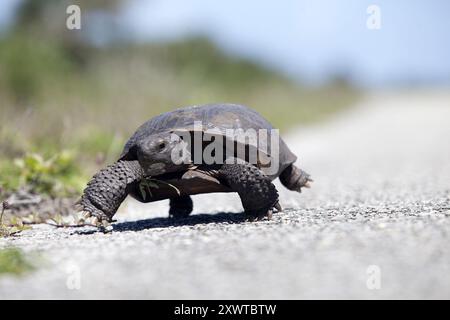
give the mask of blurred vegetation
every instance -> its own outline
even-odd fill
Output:
[[[16,248],[8,248],[4,249],[0,249],[0,276],[6,274],[21,275],[26,272],[30,271],[34,269],[33,265],[26,259],[22,251]]]
[[[8,190],[18,189],[20,187],[26,187],[28,191],[37,194],[47,194],[55,197],[64,195],[75,194],[82,190],[85,180],[81,178],[80,171],[74,160],[74,154],[68,151],[56,152],[51,158],[45,159],[40,154],[26,154],[24,157],[15,159],[12,165],[8,169],[6,161],[3,169],[7,170],[11,173],[5,176],[4,180],[0,182],[3,183],[2,187]]]
[[[99,46],[84,37],[89,33],[89,19],[83,20],[82,30],[66,30],[65,25],[65,1],[44,0],[40,1],[29,0],[22,2],[17,14],[16,23],[0,41],[0,184],[7,188],[16,188],[22,183],[32,184],[36,191],[57,194],[77,187],[100,167],[116,159],[124,143],[137,127],[151,117],[181,106],[218,102],[232,102],[252,106],[282,130],[300,124],[319,120],[351,105],[359,95],[342,80],[321,88],[306,88],[279,73],[250,61],[225,54],[205,38],[195,37],[170,43],[139,44],[118,40]],[[79,1],[87,18],[89,10],[114,16],[123,1],[86,1]],[[102,29],[115,33],[114,22]],[[71,187],[60,188],[61,183]]]

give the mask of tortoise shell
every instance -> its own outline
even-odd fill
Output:
[[[240,144],[244,143],[247,148],[258,150],[258,162],[257,166],[273,180],[287,167],[296,161],[297,157],[293,154],[278,134],[273,138],[278,140],[278,148],[273,147],[271,141],[274,134],[272,125],[257,112],[243,105],[231,104],[210,104],[206,105],[181,108],[159,115],[142,124],[126,143],[119,160],[136,160],[135,147],[140,140],[155,134],[175,132],[191,132],[202,131],[203,133],[212,132],[216,135],[223,135],[224,139],[236,141]],[[191,171],[186,172],[172,173],[158,177],[166,182],[157,189],[152,191],[148,199],[143,199],[138,186],[134,186],[130,192],[132,196],[143,202],[148,202],[168,198],[181,193],[186,195],[213,192],[226,192],[230,191],[227,187],[221,184],[218,180],[200,172]],[[257,130],[264,129],[267,133],[267,139],[245,140],[244,134],[249,129]],[[276,151],[279,163],[278,171],[267,173],[267,167],[259,164],[270,162]],[[229,132],[233,132],[234,136],[230,136]]]

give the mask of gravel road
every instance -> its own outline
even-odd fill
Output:
[[[292,132],[286,139],[294,152],[300,156],[299,165],[311,173],[315,181],[312,188],[301,194],[289,192],[277,183],[285,210],[270,221],[252,223],[244,221],[238,196],[230,194],[201,195],[194,198],[195,215],[176,223],[166,219],[167,202],[145,205],[128,200],[121,208],[113,234],[102,234],[89,229],[55,229],[46,225],[37,225],[14,238],[0,239],[0,247],[15,246],[34,256],[40,267],[29,275],[19,278],[7,276],[0,278],[0,298],[156,298],[219,299],[384,298],[450,298],[450,92],[425,92],[381,93],[371,95],[359,105],[331,121]]]

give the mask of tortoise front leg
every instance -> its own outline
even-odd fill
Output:
[[[223,164],[219,172],[219,178],[223,180],[231,189],[239,194],[246,214],[250,217],[251,220],[259,220],[265,217],[271,218],[273,207],[280,211],[281,208],[278,202],[278,193],[275,186],[267,176],[258,168],[248,163],[238,163],[236,164]]]
[[[143,178],[144,173],[138,161],[119,161],[95,174],[84,191],[79,203],[82,210],[95,217],[100,221],[105,220],[111,222],[114,215],[128,194],[128,190],[127,186]]]

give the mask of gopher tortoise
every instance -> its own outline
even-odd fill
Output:
[[[294,165],[297,159],[268,121],[255,111],[245,106],[232,104],[211,104],[207,105],[182,108],[156,116],[142,125],[127,142],[117,162],[98,172],[88,184],[79,202],[81,209],[98,220],[110,222],[121,204],[128,195],[142,202],[151,202],[164,199],[170,199],[170,207],[169,216],[174,218],[185,217],[191,213],[193,206],[191,195],[216,192],[238,192],[248,220],[258,220],[266,217],[270,218],[274,209],[281,212],[281,207],[278,201],[278,193],[272,181],[278,177],[283,185],[290,190],[300,192],[302,187],[309,187],[310,176],[305,172]]]

